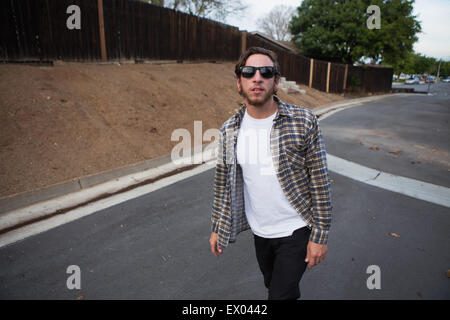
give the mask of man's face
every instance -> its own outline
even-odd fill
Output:
[[[261,106],[271,99],[274,92],[278,85],[278,81],[275,81],[275,77],[268,79],[262,77],[258,69],[255,74],[252,78],[246,78],[241,75],[237,80],[237,84],[239,92],[244,98],[246,103],[255,106]],[[256,67],[267,66],[273,66],[273,62],[268,56],[261,54],[253,54],[247,58],[245,66],[252,66]]]

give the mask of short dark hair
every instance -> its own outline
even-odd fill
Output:
[[[269,57],[273,63],[275,68],[276,68],[276,72],[275,77],[279,77],[280,73],[279,66],[276,53],[270,50],[260,47],[251,47],[245,51],[240,57],[235,67],[235,71],[236,77],[239,77],[241,73],[240,68],[245,65],[248,58],[249,57],[254,54],[261,54],[265,55]]]

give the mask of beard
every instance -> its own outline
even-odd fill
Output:
[[[241,89],[239,92],[240,95],[244,97],[244,99],[246,99],[250,105],[255,106],[261,106],[271,99],[274,94],[276,94],[275,89],[275,82],[274,85],[268,91],[264,91],[263,94],[255,96],[252,95],[250,90],[247,91],[242,89],[242,85],[241,84]]]

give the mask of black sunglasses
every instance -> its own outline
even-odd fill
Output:
[[[275,76],[274,75],[278,74],[278,73],[277,69],[273,66],[264,66],[260,67],[248,66],[244,66],[240,67],[240,74],[245,78],[252,78],[255,74],[257,70],[259,70],[262,77],[268,79],[269,79]]]

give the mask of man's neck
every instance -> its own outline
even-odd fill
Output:
[[[246,100],[246,105],[248,114],[253,118],[258,119],[263,119],[268,117],[274,114],[278,109],[278,103],[273,99],[268,100],[264,105],[258,106],[254,106],[250,104]]]

